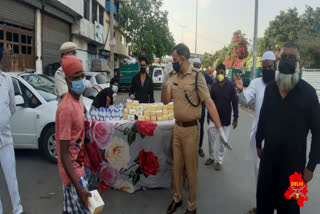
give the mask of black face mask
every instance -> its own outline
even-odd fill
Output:
[[[140,72],[144,74],[145,72],[146,74],[146,68],[145,67],[141,67],[140,70]]]
[[[275,78],[275,71],[273,70],[269,70],[265,69],[263,70],[262,71],[262,78],[264,83],[267,84],[271,81],[273,81]]]
[[[180,64],[177,62],[172,64],[173,66],[173,70],[174,68],[175,72],[179,73],[181,68]]]
[[[279,72],[285,74],[292,74],[296,72],[296,68],[297,60],[292,58],[281,58],[279,63],[278,68]]]

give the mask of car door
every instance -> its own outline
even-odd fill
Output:
[[[16,99],[16,111],[11,120],[11,129],[15,148],[37,148],[38,144],[37,140],[38,140],[36,129],[36,120],[39,115],[36,113],[36,109],[41,103],[27,87],[16,78],[12,78],[14,86]],[[17,97],[23,98],[23,103],[18,103],[22,101]]]

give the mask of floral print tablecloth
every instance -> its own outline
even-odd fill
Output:
[[[171,188],[172,180],[173,161],[172,152],[172,141],[174,121],[152,122],[128,121],[95,121],[89,131],[91,140],[98,145],[102,159],[98,172],[95,173],[99,179],[99,188],[106,189],[110,187],[131,193],[144,187],[149,188]]]

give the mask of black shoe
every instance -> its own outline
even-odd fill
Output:
[[[204,157],[205,155],[202,148],[201,149],[200,147],[199,152],[200,157]]]
[[[178,208],[181,206],[182,206],[182,201],[181,201],[177,203],[173,200],[171,204],[170,205],[167,210],[167,214],[173,214],[177,209]]]
[[[210,165],[214,163],[214,160],[212,158],[208,158],[206,162],[205,161],[205,165]]]

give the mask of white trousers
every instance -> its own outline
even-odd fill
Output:
[[[12,206],[13,208],[12,213],[15,214],[19,214],[23,212],[23,209],[21,204],[20,197],[18,190],[18,185],[16,175],[16,167],[14,149],[13,144],[8,144],[10,145],[6,145],[1,148],[0,149],[0,162],[6,181],[11,199]],[[3,214],[3,210],[1,200],[0,198],[0,214]]]
[[[215,160],[215,162],[222,164],[223,162],[225,150],[225,147],[221,141],[221,139],[218,130],[212,121],[210,121],[209,124],[208,129],[208,133],[209,153],[209,157],[214,160]],[[223,128],[225,135],[228,141],[230,130],[230,126],[224,126],[221,128]],[[219,147],[219,149],[218,149],[215,147]],[[228,142],[229,144],[231,143],[229,142]]]

